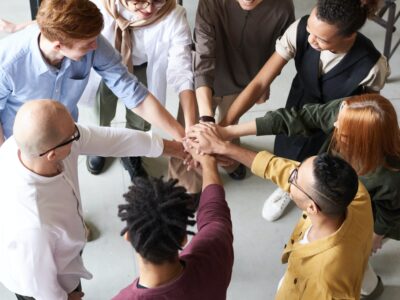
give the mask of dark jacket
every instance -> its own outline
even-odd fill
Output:
[[[326,74],[321,75],[319,70],[321,52],[312,48],[308,41],[309,34],[306,29],[308,16],[304,16],[300,20],[297,31],[295,63],[297,74],[293,80],[285,108],[301,108],[304,104],[311,103],[326,103],[332,100],[363,93],[364,87],[359,84],[368,74],[373,67],[377,62],[381,55],[370,40],[358,32],[355,41],[352,47],[346,54],[343,59]],[[274,153],[281,156],[301,161],[308,157],[317,153],[326,137],[321,131],[316,130],[315,134],[311,135],[307,138],[300,137],[290,138],[283,136],[278,136],[275,142]]]

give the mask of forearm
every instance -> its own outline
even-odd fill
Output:
[[[218,170],[216,160],[214,157],[206,155],[208,156],[204,157],[201,161],[203,180],[202,186],[203,190],[209,185],[213,184],[217,184],[222,185],[222,183]]]
[[[231,140],[237,138],[250,135],[256,135],[257,131],[256,127],[256,123],[255,121],[251,121],[246,123],[235,125],[230,125],[226,127],[223,129],[226,133],[225,135],[227,139]]]
[[[156,99],[150,92],[143,102],[138,106],[131,110],[140,116],[153,125],[159,128],[164,130],[172,136],[175,140],[181,140],[185,136],[185,132],[182,126],[172,116]]]
[[[182,143],[179,142],[166,140],[164,138],[163,142],[164,148],[163,146],[163,151],[162,155],[164,156],[168,156],[177,158],[183,160],[185,159],[185,155],[184,150]]]
[[[196,97],[194,91],[190,90],[184,90],[180,94],[179,93],[180,103],[184,117],[185,124],[185,128],[188,128],[193,125],[196,124]]]
[[[196,89],[196,95],[199,112],[200,117],[201,116],[213,116],[214,114],[212,107],[212,89],[206,86],[202,86]]]
[[[284,66],[288,62],[275,52],[266,63],[256,76],[249,84],[240,94],[233,103],[226,115],[224,119],[222,120],[221,125],[228,125],[236,123],[243,114],[249,110],[262,95],[270,85],[273,81],[280,73]]]
[[[226,156],[237,161],[250,168],[254,159],[257,154],[257,153],[253,151],[229,142],[223,142],[216,150],[215,148],[215,153],[218,154]]]

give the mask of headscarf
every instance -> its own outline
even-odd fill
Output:
[[[127,9],[129,0],[102,0],[104,6],[107,12],[114,18],[115,22],[115,48],[121,53],[123,62],[127,66],[129,71],[133,73],[133,66],[131,54],[132,54],[132,29],[134,28],[147,26],[156,22],[168,14],[175,9],[176,5],[176,0],[166,0],[165,5],[153,14],[150,18],[133,21],[126,20],[123,16],[120,15],[117,9],[116,5],[116,1],[120,1],[121,4]]]

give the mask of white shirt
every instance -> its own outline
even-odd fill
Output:
[[[190,27],[187,20],[186,11],[182,6],[177,5],[173,11],[156,23],[136,29],[132,32],[132,59],[133,65],[140,65],[147,62],[147,82],[149,91],[156,97],[163,106],[165,106],[167,84],[174,88],[174,92],[178,94],[185,90],[194,90],[192,63],[192,41]],[[115,42],[115,20],[105,9],[100,0],[90,0],[98,6],[102,13],[104,18],[104,27],[102,34],[113,46]],[[81,100],[87,103],[94,100],[97,89],[101,79],[95,72],[91,72],[91,78],[87,88]],[[116,0],[116,7],[120,14],[127,20],[134,20],[134,15]]]
[[[388,76],[390,75],[390,69],[386,59],[382,54],[376,64],[372,68],[368,74],[359,84],[367,87],[371,90],[378,92],[382,89]],[[281,57],[287,61],[295,57],[296,51],[297,30],[300,20],[299,19],[292,23],[283,35],[276,42],[276,51]],[[322,50],[320,56],[320,74],[322,75],[327,73],[343,59],[346,53],[334,53],[328,50]]]
[[[81,135],[80,140],[73,143],[70,155],[62,163],[62,173],[52,177],[44,177],[32,172],[21,163],[18,156],[18,149],[13,135],[0,148],[0,218],[0,280],[10,291],[26,296],[33,297],[37,300],[66,300],[71,292],[78,286],[80,278],[91,279],[93,275],[85,268],[80,254],[86,243],[84,222],[79,188],[77,163],[79,154],[89,154],[107,156],[145,156],[156,157],[161,155],[163,150],[163,143],[161,138],[142,132],[122,128],[88,127],[78,125]]]

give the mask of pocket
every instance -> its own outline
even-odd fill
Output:
[[[67,94],[77,98],[77,103],[86,88],[89,78],[88,74],[86,77],[76,77],[66,78],[63,82],[62,90],[67,92]]]

